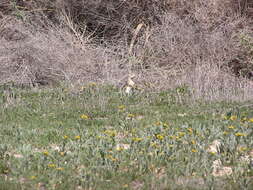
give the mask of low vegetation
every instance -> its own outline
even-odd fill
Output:
[[[252,147],[253,119],[252,104],[246,103],[224,102],[209,103],[204,101],[198,102],[193,102],[187,86],[179,87],[173,90],[154,93],[146,92],[138,92],[127,96],[116,88],[112,86],[102,86],[92,83],[84,86],[72,88],[64,87],[53,89],[18,89],[14,87],[4,87],[0,97],[1,107],[0,115],[1,119],[0,126],[1,141],[0,152],[0,189],[82,189],[211,189],[248,189],[252,187],[253,162]]]

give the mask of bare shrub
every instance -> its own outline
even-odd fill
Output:
[[[90,0],[47,0],[25,1],[20,0],[14,2],[19,7],[15,10],[12,8],[13,11],[21,11],[25,14],[30,13],[36,14],[40,12],[48,16],[46,17],[58,25],[62,19],[61,17],[62,13],[67,13],[68,16],[72,18],[73,22],[78,26],[80,31],[86,28],[97,37],[101,40],[107,39],[108,40],[116,39],[124,37],[128,41],[132,34],[132,29],[142,22],[149,25],[153,25],[159,23],[159,19],[157,15],[162,14],[166,10],[167,4],[166,0],[162,0],[158,1],[154,0],[129,0],[125,1],[121,0],[96,0],[98,1]]]
[[[159,22],[157,15],[161,14],[165,11],[166,7],[166,0],[155,1],[157,0],[130,0],[126,1],[118,0],[108,0],[100,1],[80,0],[82,1],[74,0],[63,0],[65,1],[60,1],[58,10],[61,10],[63,4],[65,9],[73,19],[74,23],[80,25],[84,22],[88,29],[95,33],[99,37],[112,39],[113,38],[122,38],[122,36],[127,38],[131,37],[132,29],[142,22],[146,24],[154,24]]]
[[[250,78],[250,75],[241,75],[243,70],[247,68],[247,73],[252,72],[250,60],[252,60],[251,52],[242,47],[241,34],[248,34],[248,28],[249,23],[244,17],[233,16],[227,17],[222,23],[215,26],[211,23],[206,23],[205,27],[197,22],[194,22],[191,16],[180,16],[176,13],[167,13],[161,17],[162,25],[155,28],[151,29],[151,36],[144,47],[145,38],[140,38],[135,47],[135,63],[132,68],[146,68],[142,79],[150,82],[154,87],[163,89],[177,87],[175,86],[186,85],[192,89],[192,94],[196,99],[203,98],[211,100],[227,99],[242,100],[250,99],[252,96],[252,81],[248,80],[244,77]],[[239,65],[240,75],[236,74],[230,62],[242,55],[244,56],[243,63]]]
[[[152,34],[145,48],[138,48],[138,43],[136,46],[136,56],[143,56],[144,64],[148,66],[153,65],[169,69],[176,68],[179,70],[186,67],[190,67],[201,64],[211,63],[215,65],[221,65],[233,58],[238,53],[238,41],[234,39],[240,30],[241,25],[246,25],[245,19],[235,17],[230,19],[226,22],[212,30],[204,30],[197,24],[192,23],[190,18],[181,19],[178,15],[172,13],[164,15],[161,19],[163,24],[152,30]]]
[[[192,69],[184,72],[181,78],[178,78],[177,83],[179,85],[186,85],[190,87],[192,93],[192,97],[196,100],[201,99],[212,100],[229,100],[244,101],[252,99],[253,91],[253,82],[241,77],[239,78],[234,76],[229,73],[225,72],[218,67],[214,65],[210,64],[203,65],[199,65]]]
[[[223,19],[223,22],[226,18],[237,15],[246,15],[250,12],[247,10],[253,7],[253,3],[251,1],[245,0],[205,0],[207,1],[197,0],[188,1],[182,0],[170,0],[168,4],[169,4],[170,9],[175,11],[179,16],[183,17],[187,16],[191,16],[195,21],[205,25],[216,24],[220,23]]]
[[[105,77],[106,73],[103,66],[104,63],[108,63],[105,53],[105,49],[96,46],[88,41],[82,40],[82,43],[71,33],[63,29],[57,28],[47,28],[46,32],[41,31],[24,25],[22,22],[15,19],[10,19],[0,31],[0,62],[0,82],[4,83],[12,81],[16,83],[29,85],[40,84],[42,85],[59,83],[61,81],[73,82],[82,81],[103,81]],[[112,67],[111,65],[108,69]]]
[[[0,6],[0,18],[4,16],[3,15],[11,14],[10,13],[12,9],[11,2],[12,1],[7,0],[2,0]]]

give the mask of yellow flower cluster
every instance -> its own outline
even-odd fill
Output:
[[[56,165],[51,163],[51,164],[46,165],[50,168],[56,168]]]
[[[158,144],[154,142],[155,143],[151,143],[150,146],[154,148],[159,148],[159,145]]]
[[[239,133],[235,133],[235,136],[242,137],[242,136],[246,136],[246,134],[244,133],[237,132]]]
[[[61,167],[57,167],[56,164],[51,163],[46,166],[49,168],[54,168],[59,171],[61,171],[65,169]]]
[[[36,176],[31,176],[30,179],[33,180],[37,178]]]
[[[45,156],[49,156],[49,152],[48,151],[44,151],[43,153]]]
[[[239,149],[237,149],[241,152],[244,152],[248,150],[248,148],[246,147],[239,147]]]
[[[79,117],[82,119],[87,120],[91,118],[88,116],[89,115],[83,114]]]
[[[136,137],[132,138],[132,141],[137,142],[139,142],[143,140],[143,139],[139,137]]]
[[[64,139],[68,139],[69,137],[66,135],[63,136]]]
[[[237,120],[237,116],[233,115],[230,117],[230,120],[234,121]]]
[[[117,161],[117,158],[115,158],[111,155],[107,155],[106,158],[114,162]]]
[[[135,115],[130,113],[126,116],[129,118],[134,118],[135,116]]]
[[[191,144],[195,145],[196,143],[196,141],[195,140],[191,140]]]
[[[158,140],[163,140],[164,139],[164,135],[160,134],[157,134],[155,135]]]
[[[193,129],[191,128],[187,128],[187,130],[189,134],[193,134]]]
[[[194,153],[199,152],[197,151],[199,150],[195,149],[190,150]]]
[[[183,137],[185,134],[185,132],[178,132],[178,136],[181,137]]]
[[[235,126],[231,125],[227,127],[229,128],[227,129],[235,129]]]
[[[157,122],[153,124],[156,126],[163,126],[164,128],[168,128],[169,126],[169,124],[159,121],[157,121]]]
[[[119,105],[118,108],[120,110],[124,110],[126,108],[125,105]]]
[[[80,135],[76,135],[74,138],[75,140],[79,140],[81,138]]]
[[[113,137],[115,137],[117,133],[116,130],[105,130],[104,133],[105,134],[108,136]]]

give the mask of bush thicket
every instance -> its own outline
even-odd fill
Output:
[[[58,83],[62,81],[68,81],[72,83],[90,81],[110,82],[118,85],[129,72],[134,72],[139,76],[135,79],[143,82],[148,81],[158,88],[170,87],[179,83],[190,83],[188,79],[182,79],[188,76],[196,77],[195,71],[200,72],[205,77],[206,68],[213,68],[216,74],[209,76],[208,81],[214,81],[218,75],[225,76],[231,80],[235,77],[241,77],[252,78],[252,44],[252,13],[253,3],[246,0],[194,0],[190,1],[180,0],[53,0],[3,0],[0,6],[0,82],[4,83],[12,81],[21,84],[37,84],[41,85]],[[202,68],[202,73],[197,69]]]

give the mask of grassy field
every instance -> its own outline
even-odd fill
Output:
[[[124,95],[120,90],[111,86],[99,86],[92,83],[82,87],[71,88],[65,87],[38,89],[21,89],[9,86],[2,86],[0,92],[0,190],[31,189],[152,189],[251,189],[253,185],[253,175],[252,156],[253,142],[253,110],[250,102],[239,103],[235,102],[221,102],[193,101],[187,87],[181,87],[174,90],[156,93],[146,92],[138,92],[129,96]],[[218,141],[221,145],[212,150],[211,146],[214,141]],[[217,169],[214,163],[220,163]]]

